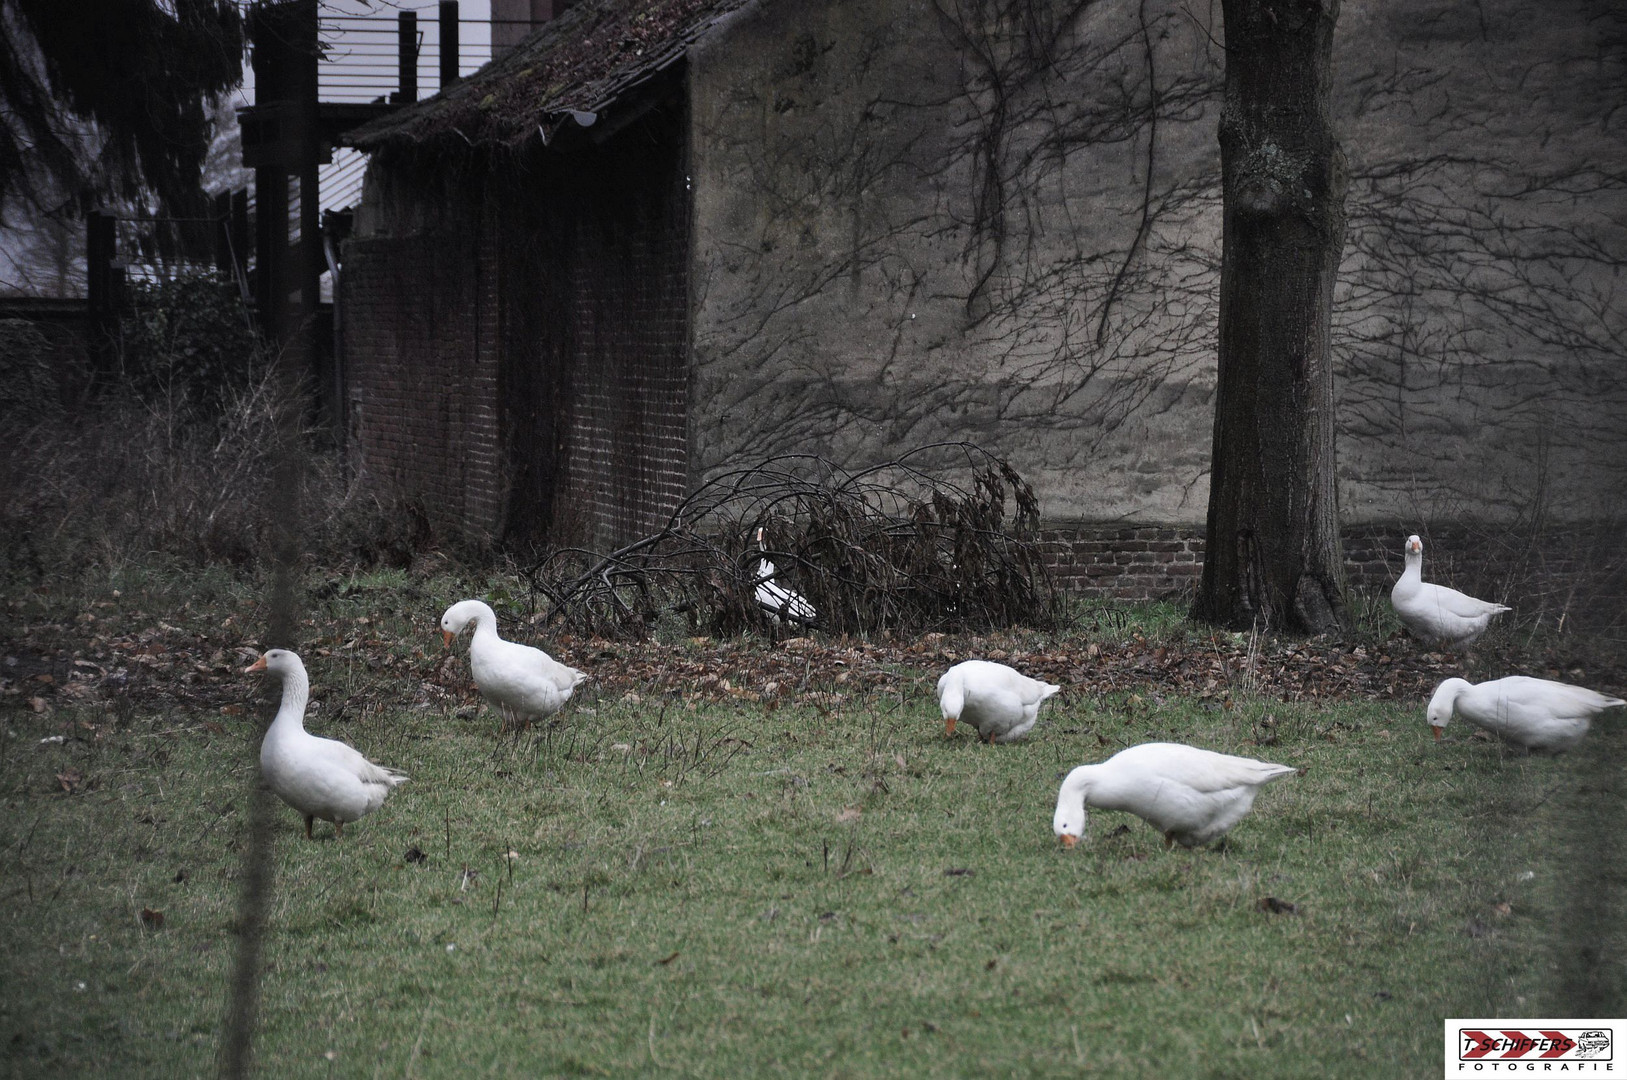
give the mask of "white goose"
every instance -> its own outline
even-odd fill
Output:
[[[495,612],[480,600],[465,600],[448,607],[440,622],[446,647],[472,623],[474,630],[469,652],[471,673],[483,697],[501,714],[506,729],[516,729],[533,719],[544,718],[562,710],[577,685],[588,677],[585,673],[558,662],[541,650],[498,637]]]
[[[1451,588],[1421,581],[1423,545],[1419,536],[1411,535],[1405,543],[1405,569],[1391,590],[1392,606],[1401,620],[1414,635],[1427,643],[1441,643],[1450,646],[1467,645],[1484,633],[1494,616],[1511,608],[1477,599]]]
[[[260,656],[244,673],[265,671],[280,677],[283,685],[281,705],[263,740],[260,757],[261,775],[272,790],[304,817],[306,836],[313,839],[313,821],[318,818],[334,823],[336,836],[342,836],[342,826],[379,808],[394,787],[409,777],[371,762],[346,743],[307,734],[302,723],[309,695],[309,679],[299,655],[287,650],[273,649]]]
[[[765,530],[760,526],[755,533],[760,552],[757,570],[756,598],[759,606],[771,614],[776,624],[789,621],[804,625],[812,624],[817,618],[817,610],[807,599],[797,592],[781,585],[774,580],[778,568],[766,556]]]
[[[990,742],[1011,742],[1021,738],[1034,726],[1042,702],[1059,691],[1062,687],[1026,677],[1007,665],[983,660],[971,660],[954,665],[939,678],[938,691],[947,736],[953,735],[957,722],[963,720],[976,728],[980,738]]]
[[[1558,752],[1572,748],[1586,734],[1592,718],[1605,709],[1627,705],[1622,699],[1610,697],[1579,686],[1524,676],[1513,676],[1474,685],[1461,678],[1448,678],[1437,687],[1427,708],[1427,718],[1437,741],[1454,712],[1473,724],[1526,749]]]
[[[1079,766],[1070,772],[1061,785],[1052,826],[1064,847],[1072,847],[1084,832],[1087,806],[1134,813],[1164,833],[1166,847],[1177,841],[1186,847],[1199,846],[1221,837],[1248,813],[1262,784],[1296,772],[1294,767],[1227,755],[1175,743],[1148,743],[1124,749],[1103,763]]]

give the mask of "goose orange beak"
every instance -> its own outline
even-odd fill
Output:
[[[445,648],[449,651],[452,647],[452,643],[454,639],[455,635],[449,631],[442,630]]]
[[[1442,728],[1432,725],[1432,729],[1435,741],[1439,742],[1442,738]]]
[[[266,671],[267,667],[265,658],[262,654],[252,665],[244,669],[243,673],[246,674],[257,672]]]
[[[946,737],[952,737],[954,733],[957,724],[958,718],[953,716],[945,717],[945,725]]]
[[[1079,837],[1069,834],[1060,834],[1059,839],[1063,849],[1072,849],[1078,841]]]

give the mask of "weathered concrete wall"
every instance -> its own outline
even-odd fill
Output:
[[[1206,512],[1220,229],[1216,127],[1223,27],[1198,25],[1205,12],[1171,2],[1012,5],[885,0],[796,5],[765,0],[691,53],[697,317],[694,331],[696,466],[702,474],[785,450],[823,453],[848,466],[870,464],[934,439],[970,438],[1006,456],[1037,486],[1046,518],[1198,525]],[[1343,513],[1348,521],[1585,519],[1612,516],[1627,488],[1626,306],[1615,280],[1627,256],[1627,111],[1597,106],[1627,98],[1627,20],[1608,2],[1345,0],[1335,53],[1339,129],[1351,164],[1350,224],[1335,326]],[[1008,8],[1031,17],[1013,25],[994,14]]]

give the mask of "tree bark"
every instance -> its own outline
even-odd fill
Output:
[[[1224,103],[1219,127],[1224,203],[1217,390],[1205,563],[1193,615],[1204,621],[1315,633],[1335,628],[1344,618],[1343,558],[1338,525],[1330,329],[1333,291],[1344,239],[1345,160],[1330,126],[1331,47],[1339,0],[1223,0],[1226,58]]]

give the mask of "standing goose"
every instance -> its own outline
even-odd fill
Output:
[[[777,572],[775,564],[766,557],[767,550],[764,529],[760,527],[755,531],[760,553],[757,570],[756,599],[760,607],[769,612],[777,625],[785,620],[809,626],[817,620],[817,612],[814,606],[798,592],[780,585],[774,578]]]
[[[336,837],[342,836],[342,824],[359,819],[381,806],[392,789],[409,777],[373,763],[347,744],[307,733],[303,724],[309,693],[308,675],[299,656],[290,650],[272,649],[261,656],[244,673],[268,672],[281,678],[283,687],[280,707],[264,738],[260,756],[261,776],[277,795],[304,816],[306,837],[313,838],[313,821],[318,818],[334,823]]]
[[[1474,685],[1461,678],[1448,678],[1437,687],[1427,708],[1427,718],[1437,741],[1454,712],[1473,724],[1526,749],[1557,752],[1573,748],[1587,732],[1592,718],[1603,710],[1627,704],[1622,699],[1610,697],[1579,686],[1524,676],[1513,676]]]
[[[1061,784],[1052,826],[1064,847],[1072,847],[1084,832],[1087,806],[1133,813],[1164,833],[1166,847],[1176,841],[1189,848],[1209,843],[1225,834],[1248,813],[1261,785],[1297,771],[1294,767],[1228,755],[1174,743],[1148,743],[1124,749],[1103,763],[1079,766],[1070,772]]]
[[[980,738],[990,742],[1011,742],[1021,738],[1034,726],[1041,703],[1060,690],[1060,686],[1032,679],[1003,664],[972,659],[953,666],[939,678],[938,693],[947,736],[953,735],[957,722],[963,720],[976,728]]]
[[[484,602],[470,599],[448,607],[440,622],[446,646],[450,650],[453,640],[472,623],[474,630],[469,652],[471,673],[482,695],[503,717],[505,730],[516,730],[534,719],[546,718],[560,711],[587,674],[560,663],[539,649],[502,639],[497,633],[495,612]]]
[[[1477,599],[1451,588],[1421,581],[1423,545],[1419,536],[1411,534],[1406,541],[1404,571],[1393,587],[1391,595],[1392,606],[1401,620],[1414,635],[1426,643],[1440,643],[1449,646],[1467,645],[1484,633],[1494,616],[1511,608]]]

